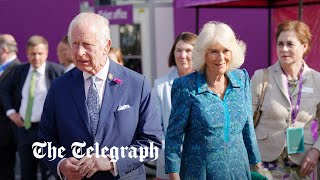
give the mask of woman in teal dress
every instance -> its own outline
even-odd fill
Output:
[[[171,180],[180,179],[194,179],[199,180],[216,179],[220,180],[245,179],[251,179],[249,163],[255,165],[258,170],[261,170],[261,161],[254,130],[252,117],[250,80],[247,71],[238,69],[244,63],[245,45],[242,41],[237,40],[233,31],[228,25],[218,22],[208,22],[203,28],[194,47],[192,59],[194,68],[198,71],[175,80],[172,87],[172,108],[166,137],[165,152],[165,156],[166,172]]]

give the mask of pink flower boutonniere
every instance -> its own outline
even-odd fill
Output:
[[[108,79],[111,81],[115,82],[117,84],[122,84],[123,83],[122,79],[119,78],[115,78],[114,79],[113,74],[109,73],[111,74],[108,74]]]
[[[122,84],[123,83],[121,79],[119,78],[114,78],[113,81],[118,84]]]

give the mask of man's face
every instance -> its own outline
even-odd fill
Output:
[[[91,74],[95,74],[102,69],[106,62],[108,52],[111,44],[111,40],[109,40],[102,45],[99,41],[97,36],[99,28],[93,25],[81,24],[76,24],[71,31],[71,46],[73,59],[76,66],[78,68],[82,71],[87,72]]]
[[[47,47],[43,44],[39,44],[37,45],[32,47],[28,47],[27,50],[27,57],[29,62],[33,67],[35,69],[39,68],[47,59],[48,55],[48,51]]]
[[[63,42],[59,42],[59,43],[57,47],[57,54],[59,62],[61,65],[65,66],[69,65],[70,62],[71,64],[72,56],[71,49],[70,45]]]

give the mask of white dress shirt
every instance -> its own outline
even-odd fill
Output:
[[[75,66],[72,62],[69,66],[64,69],[64,73],[68,72],[69,71],[75,67]]]
[[[97,88],[99,96],[99,102],[100,108],[102,103],[103,97],[103,96],[105,88],[105,83],[107,79],[109,67],[109,60],[107,60],[107,61],[103,68],[96,74],[95,75],[96,79],[95,80],[95,84]],[[90,78],[92,75],[86,72],[83,72],[84,83],[85,93],[85,95],[87,100],[88,92],[89,88],[91,84],[91,82]]]
[[[36,73],[35,82],[36,82],[35,87],[34,99],[32,108],[31,121],[31,122],[35,123],[36,122],[40,122],[45,99],[48,91],[46,83],[45,73],[46,63],[44,63],[37,69],[35,69]],[[19,111],[20,114],[22,118],[25,118],[27,107],[29,94],[30,84],[33,68],[31,64],[24,84],[22,90],[22,94],[21,105]]]

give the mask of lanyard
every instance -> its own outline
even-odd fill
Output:
[[[10,62],[5,65],[3,65],[1,66],[0,64],[0,72],[5,70],[13,61]]]
[[[300,67],[299,78],[299,87],[297,101],[295,106],[292,99],[292,94],[290,92],[290,86],[291,86],[288,80],[288,78],[285,79],[285,81],[287,85],[288,93],[290,100],[291,107],[293,108],[291,112],[291,117],[293,125],[295,123],[295,119],[297,116],[299,109],[301,101],[302,91],[303,84],[302,83],[302,78],[303,80],[302,74],[304,66],[302,65],[301,69]],[[287,75],[283,69],[282,69],[284,74],[286,75],[287,78]]]

